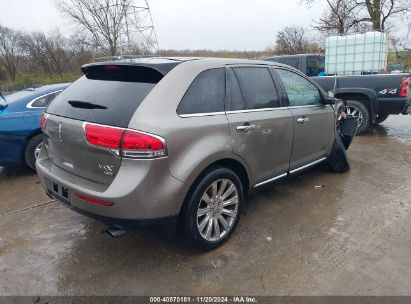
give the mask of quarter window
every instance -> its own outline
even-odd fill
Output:
[[[31,105],[31,107],[36,107],[34,108],[41,107],[47,107],[50,102],[58,95],[61,93],[59,92],[55,92],[41,97],[35,100]]]
[[[273,80],[268,69],[260,67],[243,67],[239,68],[235,68],[235,72],[239,80],[243,95],[245,99],[248,109],[252,109],[273,108],[281,107],[281,103],[277,92],[275,88]]]
[[[225,83],[225,73],[224,69],[220,68],[218,69],[211,69],[203,72],[198,75],[190,86],[177,109],[177,114],[194,114],[203,113],[224,112]]]
[[[286,70],[281,69],[277,69],[279,76],[283,83],[289,99],[290,106],[298,106],[313,105],[317,105],[321,103],[321,95],[319,89],[313,84],[308,80],[301,76],[296,73]]]

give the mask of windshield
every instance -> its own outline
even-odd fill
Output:
[[[307,59],[306,63],[307,67],[307,76],[311,77],[316,76],[320,76],[321,74],[319,73],[324,73],[325,65],[325,58],[322,56],[308,56]]]

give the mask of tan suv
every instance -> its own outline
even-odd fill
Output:
[[[296,70],[284,65],[262,61],[185,58],[151,58],[146,59],[89,64],[82,68],[84,75],[65,90],[50,104],[42,118],[44,145],[36,164],[45,191],[52,197],[75,210],[109,224],[117,224],[127,227],[133,224],[160,222],[177,219],[187,239],[200,248],[211,249],[220,245],[229,238],[238,223],[247,193],[251,190],[296,173],[327,160],[333,171],[342,172],[349,169],[346,153],[340,137],[336,131],[335,103],[311,80]]]

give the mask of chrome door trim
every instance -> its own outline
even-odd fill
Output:
[[[288,174],[289,173],[286,173],[279,175],[264,181],[257,184],[252,187],[255,188],[263,185],[277,180],[287,176]]]
[[[324,157],[322,158],[310,163],[303,166],[302,166],[290,171],[290,174],[293,174],[300,171],[315,165],[324,161],[328,158]]]
[[[312,105],[296,106],[290,106],[286,108],[291,109],[309,108],[318,107],[323,107],[327,105],[319,104],[315,104],[317,105]]]
[[[286,107],[278,107],[276,108],[270,108],[252,109],[237,110],[231,111],[226,111],[226,114],[231,114],[244,113],[261,112],[269,111],[280,110],[285,110],[288,108]]]

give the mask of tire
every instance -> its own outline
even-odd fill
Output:
[[[42,134],[38,134],[29,140],[25,150],[24,157],[25,162],[29,168],[30,167],[32,170],[36,170],[35,165],[36,160],[38,153],[38,151],[36,152],[37,149],[41,148],[41,147],[43,140],[43,136]]]
[[[351,115],[355,117],[357,117],[358,123],[357,130],[357,134],[360,134],[366,131],[370,126],[370,114],[366,106],[360,102],[359,101],[351,100],[346,100],[346,111],[347,115]]]
[[[328,158],[328,161],[331,171],[337,173],[341,173],[346,172],[350,170],[350,166],[346,150],[341,139],[341,138],[338,133],[336,133],[334,143],[330,154]]]
[[[223,167],[215,167],[206,171],[193,185],[184,203],[180,218],[179,226],[187,242],[203,251],[215,249],[225,243],[231,236],[240,220],[242,208],[244,201],[244,193],[242,184],[238,176],[230,169]],[[220,198],[228,193],[231,186],[235,188],[225,199],[207,203],[203,198],[206,194],[208,199],[213,199],[213,186],[216,182],[217,189],[214,193],[218,193],[221,190]],[[235,201],[236,195],[238,199],[238,203],[233,203],[223,208],[223,203],[230,200]],[[222,213],[222,209],[228,210],[235,216],[230,216],[226,214]],[[198,215],[200,208],[204,214]],[[208,232],[210,228],[209,239],[206,239]],[[224,224],[220,218],[220,215],[224,220]],[[228,224],[228,229],[223,226]],[[227,182],[224,189],[224,182]],[[218,231],[220,236],[217,237]]]
[[[389,114],[379,114],[375,121],[375,122],[374,126],[375,125],[379,124],[385,121],[389,116]]]

